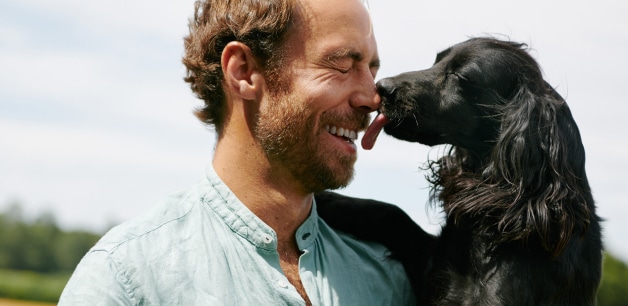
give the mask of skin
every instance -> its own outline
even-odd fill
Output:
[[[345,138],[333,135],[326,130],[326,124],[358,131],[365,130],[369,113],[379,108],[380,99],[376,92],[374,80],[379,64],[377,48],[368,12],[360,0],[299,0],[296,24],[286,41],[289,51],[286,60],[285,72],[290,84],[285,93],[274,94],[269,90],[268,83],[248,46],[238,42],[230,42],[223,51],[222,60],[227,107],[227,117],[223,131],[218,140],[212,163],[217,173],[243,203],[276,232],[281,266],[285,274],[309,305],[309,300],[301,282],[298,271],[298,259],[301,254],[295,239],[296,230],[311,213],[313,193],[329,186],[317,186],[318,178],[310,172],[323,166],[333,174],[336,181],[346,185],[352,179],[354,163],[357,157],[356,146]],[[285,144],[286,154],[279,156],[270,153],[264,137],[274,140],[273,133],[282,131],[293,138]],[[311,161],[322,163],[309,168]],[[307,150],[299,149],[306,146]]]

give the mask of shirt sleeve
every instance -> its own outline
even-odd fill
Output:
[[[92,250],[81,260],[64,289],[61,295],[58,305],[62,306],[67,305],[133,305],[132,301],[126,289],[128,282],[115,264],[111,259],[108,252],[100,250]]]

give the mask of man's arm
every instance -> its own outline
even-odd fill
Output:
[[[77,267],[63,291],[58,305],[133,305],[127,293],[125,284],[129,284],[125,280],[125,276],[120,274],[116,266],[109,258],[109,252],[93,250],[86,254]]]

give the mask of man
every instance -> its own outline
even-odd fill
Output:
[[[346,186],[352,178],[356,153],[355,136],[368,125],[369,113],[377,109],[380,101],[373,84],[379,63],[369,15],[361,0],[208,0],[197,2],[195,17],[190,23],[190,34],[185,40],[186,53],[183,60],[188,70],[186,80],[206,105],[196,113],[200,119],[215,126],[218,136],[213,160],[206,172],[206,178],[189,190],[174,195],[151,212],[111,230],[82,260],[62,294],[60,305],[90,304],[127,305],[409,305],[415,301],[401,264],[387,258],[388,251],[379,245],[363,242],[333,230],[317,216],[312,193]]]

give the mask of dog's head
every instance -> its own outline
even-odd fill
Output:
[[[380,112],[391,122],[384,127],[385,132],[399,139],[431,145],[450,144],[474,151],[486,151],[495,143],[499,128],[499,119],[495,117],[500,105],[504,104],[516,95],[520,84],[525,83],[533,87],[544,86],[541,73],[536,63],[523,48],[523,44],[503,41],[490,38],[474,38],[449,48],[439,53],[433,66],[426,70],[403,73],[397,76],[380,80],[377,85],[382,101]]]
[[[585,153],[577,126],[566,103],[554,89],[544,81],[539,66],[521,44],[489,38],[474,38],[456,45],[438,54],[434,65],[426,70],[406,73],[379,81],[377,86],[382,102],[380,113],[363,137],[363,145],[372,146],[378,130],[384,127],[385,132],[399,139],[431,145],[451,144],[454,148],[430,166],[433,172],[430,179],[448,215],[455,219],[470,215],[487,216],[479,221],[481,231],[497,233],[502,241],[523,240],[533,233],[550,253],[559,254],[573,232],[583,232],[594,218],[594,207],[585,171]],[[497,223],[498,231],[493,229]]]

